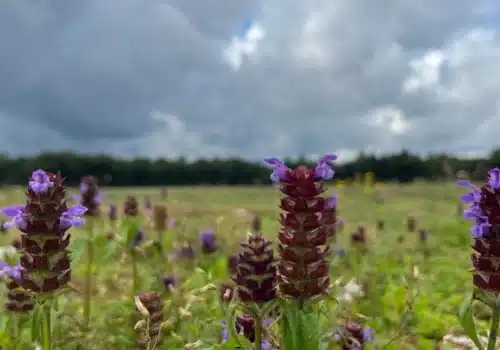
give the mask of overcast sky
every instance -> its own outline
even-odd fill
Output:
[[[482,154],[500,145],[500,65],[499,6],[495,1],[467,0],[216,0],[2,0],[0,8],[0,151],[15,155],[70,149],[82,152],[103,152],[126,156],[240,156],[257,159],[269,156],[310,155],[336,152],[344,161],[361,149],[377,152],[391,152],[406,148],[416,152],[451,152],[463,154]]]

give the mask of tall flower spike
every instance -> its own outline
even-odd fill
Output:
[[[82,178],[80,186],[79,203],[88,209],[85,214],[89,216],[99,216],[100,214],[101,195],[99,193],[98,181],[96,177],[88,175]]]
[[[286,167],[284,163],[274,158],[265,159],[265,162],[273,166],[274,170],[270,178],[278,183],[284,196],[281,200],[280,208],[285,212],[280,215],[280,222],[282,227],[279,237],[280,243],[278,247],[280,255],[277,277],[279,290],[283,296],[298,299],[300,303],[306,300],[325,294],[329,284],[329,267],[327,259],[330,254],[329,243],[333,233],[332,228],[336,220],[335,215],[331,215],[331,203],[321,195],[325,190],[323,180],[330,180],[335,173],[329,164],[337,158],[333,155],[326,155],[319,160],[316,167],[312,169],[302,165],[293,170]]]
[[[500,184],[498,179],[500,170],[495,168],[488,172],[488,180],[479,189],[464,179],[458,182],[459,185],[471,188],[468,194],[461,196],[462,201],[469,206],[464,212],[464,217],[473,220],[473,224],[470,232],[474,241],[472,248],[476,251],[472,255],[472,264],[474,268],[473,279],[473,284],[482,290],[500,293],[500,266],[497,261],[500,257],[500,203],[498,198],[500,198]]]
[[[24,251],[21,261],[22,270],[20,284],[23,288],[36,292],[51,292],[68,283],[71,277],[70,258],[68,248],[70,236],[66,231],[73,226],[82,226],[85,222],[79,217],[87,211],[85,207],[78,205],[68,209],[66,203],[66,191],[63,185],[63,179],[60,174],[47,173],[42,170],[37,170],[32,174],[26,194],[27,202],[25,206],[18,206],[8,207],[1,210],[4,215],[11,217],[10,226],[17,226],[21,232],[22,247]]]
[[[136,197],[132,195],[128,195],[126,199],[124,205],[124,215],[126,216],[133,217],[137,217],[139,214],[139,205],[138,201]]]
[[[252,301],[259,303],[270,301],[276,297],[276,266],[271,242],[265,239],[260,235],[249,235],[247,240],[241,244],[243,249],[239,254],[236,270],[236,276],[234,280],[238,287],[238,296],[241,301],[246,302]]]

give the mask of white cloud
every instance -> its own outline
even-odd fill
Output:
[[[254,54],[257,50],[259,42],[265,37],[265,29],[257,22],[253,22],[246,30],[242,36],[234,36],[227,47],[223,50],[223,57],[234,70],[239,70],[245,58],[249,57]]]

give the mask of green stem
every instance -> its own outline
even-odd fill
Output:
[[[254,317],[255,337],[255,342],[254,342],[256,350],[262,350],[262,321],[260,317],[260,316],[255,315]]]
[[[87,258],[85,291],[84,308],[84,327],[88,330],[90,326],[91,303],[92,289],[92,282],[93,260],[94,255],[93,246],[93,225],[89,223],[89,227],[87,241]]]
[[[52,350],[51,327],[51,305],[46,302],[44,302],[42,306],[41,325],[41,350]]]
[[[500,320],[500,308],[496,307],[493,310],[493,312],[490,327],[490,333],[489,331],[487,350],[495,350],[496,348],[497,339],[498,331]]]
[[[132,276],[133,285],[132,288],[132,296],[135,297],[135,296],[138,292],[139,288],[138,274],[136,253],[135,249],[131,249]]]

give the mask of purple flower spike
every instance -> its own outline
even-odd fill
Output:
[[[36,193],[46,193],[48,189],[52,187],[54,184],[49,178],[48,174],[44,171],[40,169],[39,169],[32,173],[32,179],[29,183],[29,188],[35,192]]]
[[[71,227],[80,227],[84,225],[85,221],[80,217],[87,212],[87,208],[81,205],[77,205],[70,208],[61,215],[60,220],[60,229],[67,229]]]
[[[282,161],[276,158],[267,158],[263,160],[266,164],[271,165],[274,169],[270,176],[271,181],[274,183],[278,183],[281,181],[286,180],[289,169]]]
[[[335,172],[334,171],[331,167],[330,163],[337,159],[337,156],[333,155],[326,155],[324,156],[318,160],[317,165],[315,169],[315,175],[319,178],[325,180],[329,180],[333,178]]]
[[[499,168],[495,168],[488,171],[489,178],[488,183],[491,188],[495,190],[496,190],[500,189],[500,170]]]

